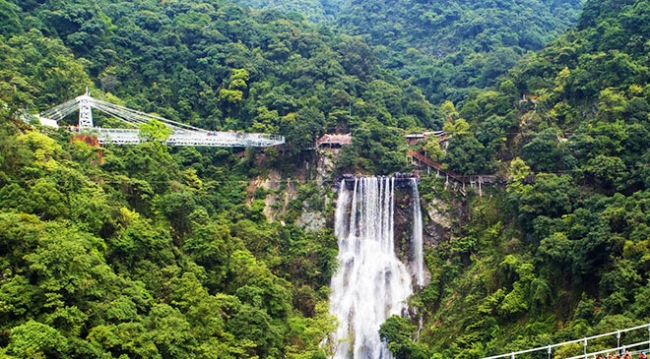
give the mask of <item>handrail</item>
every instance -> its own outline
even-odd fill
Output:
[[[434,162],[430,159],[417,151],[409,151],[407,154],[423,162],[430,167],[435,168],[435,169],[444,173],[453,179],[459,182],[464,183],[468,183],[464,179],[464,177],[454,173],[451,171],[443,169],[441,165]]]
[[[550,353],[552,348],[554,348],[571,344],[583,342],[586,348],[587,341],[616,334],[620,339],[620,334],[623,333],[643,328],[647,328],[650,333],[650,323],[643,325],[632,327],[611,332],[592,336],[551,345],[545,346],[514,352],[503,354],[487,357],[481,359],[493,359],[504,358],[509,357],[513,359],[516,355],[539,351],[542,350],[546,350]],[[585,357],[583,355],[579,357]]]
[[[582,359],[586,358],[590,356],[594,356],[599,354],[615,352],[618,351],[636,347],[642,345],[650,344],[650,340],[646,340],[648,341],[639,342],[627,345],[608,349],[595,352],[592,352],[568,358],[565,359]]]

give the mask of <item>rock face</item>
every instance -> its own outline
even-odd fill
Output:
[[[449,212],[449,208],[445,202],[435,197],[430,202],[425,205],[425,211],[426,217],[424,229],[424,243],[425,247],[437,247],[438,244],[444,240],[450,238],[452,225]]]
[[[265,207],[263,213],[269,222],[273,222],[277,219],[282,218],[286,212],[289,206],[289,202],[297,197],[298,192],[296,183],[288,179],[283,179],[280,173],[274,170],[270,170],[266,178],[259,177],[251,180],[247,188],[248,196],[247,204],[250,206],[253,200],[260,199],[255,197],[258,188],[264,189],[266,193],[263,199],[265,203]]]
[[[327,194],[332,190],[327,184],[332,180],[332,174],[335,168],[335,161],[339,154],[340,149],[329,149],[325,151],[320,151],[310,161],[305,163],[305,171],[297,175],[293,180],[283,179],[280,172],[270,169],[266,178],[256,178],[249,183],[248,192],[248,201],[249,207],[255,198],[257,188],[263,188],[265,193],[264,199],[265,205],[263,212],[269,222],[284,220],[290,206],[290,202],[299,198],[298,183],[304,183],[310,180],[315,180],[318,187],[318,195],[324,200],[324,205],[315,207],[310,204],[310,197],[302,202],[302,209],[295,220],[295,224],[307,232],[315,232],[323,229],[332,224],[333,213],[323,209],[332,207],[332,201]],[[401,259],[408,263],[412,262],[409,245],[412,241],[413,209],[413,191],[407,186],[397,186],[395,196],[395,246]],[[427,202],[421,201],[421,209],[423,220],[423,242],[424,248],[435,248],[442,241],[449,238],[451,230],[451,223],[448,205],[437,197],[432,200]]]
[[[282,225],[287,218],[295,219],[295,224],[307,232],[315,232],[326,228],[328,214],[324,209],[331,205],[331,200],[327,193],[329,189],[325,185],[334,167],[334,158],[332,154],[322,153],[310,160],[305,162],[304,169],[293,174],[295,178],[283,178],[282,174],[275,170],[268,170],[266,177],[258,177],[250,181],[247,189],[248,195],[248,202],[249,208],[254,200],[264,199],[265,205],[263,213],[269,222],[281,221]],[[299,185],[306,183],[315,180],[318,187],[318,197],[316,201],[309,197],[300,196]],[[299,198],[303,199],[302,208],[296,217],[295,210],[291,216],[287,216],[291,206],[291,202]],[[259,198],[261,187],[264,198]],[[318,202],[318,207],[312,204]]]
[[[302,228],[305,232],[309,233],[316,232],[325,228],[327,223],[326,219],[322,211],[312,211],[307,202],[305,201],[303,204],[303,210],[300,217],[297,221],[297,225]]]
[[[451,222],[447,204],[436,197],[427,203],[421,202],[421,210],[423,218],[423,245],[425,249],[437,247],[440,242],[449,238],[451,230]],[[411,253],[414,253],[409,246],[412,241],[412,223],[414,216],[412,202],[413,191],[408,188],[396,190],[395,229],[395,245],[398,249],[402,259],[408,262],[412,262]]]

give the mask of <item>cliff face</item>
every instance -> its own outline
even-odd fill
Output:
[[[258,199],[264,200],[265,206],[263,212],[269,222],[280,221],[294,223],[307,232],[315,232],[333,226],[333,209],[335,205],[336,190],[329,185],[331,180],[338,151],[322,151],[300,168],[304,169],[296,173],[292,179],[283,178],[282,174],[274,170],[269,170],[265,178],[257,178],[251,181],[249,187],[249,204]],[[394,240],[398,255],[405,263],[413,264],[413,249],[410,245],[413,241],[414,201],[414,190],[407,184],[397,186],[395,194],[395,235]],[[423,248],[435,248],[443,241],[451,238],[452,212],[446,201],[436,196],[421,198],[420,207],[423,225]],[[261,187],[263,191],[255,191]]]
[[[414,263],[414,247],[413,249],[414,238],[413,227],[416,216],[413,197],[416,192],[410,187],[396,189],[394,222],[395,228],[395,247],[401,260],[406,263],[411,267]],[[420,201],[420,209],[423,225],[423,245],[425,250],[437,247],[440,242],[449,238],[451,234],[451,222],[447,206],[443,200],[434,197],[430,202]],[[425,282],[428,283],[429,279],[429,275],[427,272]]]
[[[328,226],[327,220],[330,215],[332,198],[329,186],[325,184],[329,180],[334,164],[331,156],[323,155],[316,155],[305,160],[296,172],[284,173],[274,169],[268,169],[264,176],[259,176],[249,181],[247,204],[252,208],[254,200],[263,200],[263,213],[268,222],[293,223],[310,234],[324,229]],[[257,165],[263,167],[263,159],[257,159]]]
[[[451,222],[448,205],[441,199],[434,197],[431,201],[421,201],[421,211],[423,219],[423,242],[425,248],[435,248],[442,241],[451,237]],[[408,246],[412,239],[412,230],[414,214],[413,211],[413,191],[409,188],[396,190],[395,229],[395,243],[397,248],[408,258],[408,253],[412,252]]]

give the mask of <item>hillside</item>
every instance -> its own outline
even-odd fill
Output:
[[[340,36],[275,12],[253,12],[225,2],[172,1],[12,2],[0,0],[0,306],[0,356],[20,358],[252,358],[325,358],[325,350],[318,344],[335,327],[328,311],[329,280],[335,267],[336,242],[330,230],[317,228],[306,234],[297,223],[305,201],[326,214],[326,193],[303,173],[314,139],[327,131],[360,133],[359,138],[383,138],[383,142],[358,142],[348,152],[347,169],[389,173],[406,169],[403,130],[440,126],[441,118],[417,88],[383,71],[369,55],[371,48],[360,39]],[[88,85],[93,96],[207,129],[277,133],[287,136],[287,147],[235,152],[231,149],[167,148],[151,142],[137,146],[97,148],[63,130],[33,129],[17,121],[19,107],[38,112],[83,93]],[[284,198],[289,187],[294,194],[287,196],[283,217],[270,224],[264,213],[268,194]],[[268,188],[255,188],[256,177],[267,178],[272,170],[278,177]],[[95,123],[103,127],[120,125],[113,119],[97,115]]]
[[[310,21],[334,24],[333,29],[339,33],[361,37],[375,48],[374,53],[382,65],[421,88],[430,100],[437,103],[447,100],[458,101],[463,99],[471,89],[492,86],[498,77],[504,74],[526,54],[540,49],[576,23],[583,0],[563,1],[550,0],[514,1],[420,1],[410,0],[396,1],[374,0],[330,1],[290,1],[282,0],[268,1],[241,0],[242,4],[246,4],[253,8],[271,9],[286,13],[301,13]]]
[[[492,168],[503,175],[505,187],[468,200],[471,210],[468,216],[459,219],[463,228],[455,230],[450,241],[429,252],[428,263],[433,274],[432,283],[413,301],[420,303],[427,319],[417,345],[404,339],[404,331],[412,335],[414,328],[395,319],[383,329],[401,358],[428,357],[434,353],[442,353],[442,357],[478,357],[538,346],[648,322],[650,315],[647,298],[650,280],[648,263],[650,212],[647,205],[650,194],[650,152],[647,145],[650,131],[650,97],[647,43],[650,38],[650,2],[643,0],[624,1],[588,1],[576,29],[570,30],[543,50],[520,62],[495,89],[475,93],[456,107],[446,106],[455,122],[446,127],[458,132],[446,153],[453,157],[472,149],[484,159],[493,159]],[[566,350],[565,355],[579,355],[583,347]],[[452,158],[448,165],[464,165]],[[474,171],[466,166],[458,170]]]
[[[516,1],[469,1],[465,0],[443,1],[405,1],[363,0],[352,2],[341,14],[338,24],[341,31],[354,35],[361,35],[371,44],[378,46],[378,56],[386,67],[396,70],[401,77],[411,79],[434,102],[449,100],[456,102],[464,98],[471,88],[483,88],[494,85],[497,78],[505,73],[530,51],[540,50],[544,45],[558,37],[563,31],[576,22],[581,6],[581,0],[563,1],[548,0]]]
[[[289,14],[293,17],[297,16],[302,17],[314,23],[322,23],[329,24],[335,22],[346,4],[347,0],[261,0],[239,0],[234,2],[236,2],[254,9],[260,9],[278,11],[282,13]]]
[[[326,29],[315,27],[273,11],[252,12],[229,3],[185,1],[159,4],[155,2],[77,2],[32,4],[22,7],[3,1],[8,26],[4,28],[0,68],[4,81],[0,93],[0,99],[33,110],[44,109],[82,93],[88,84],[95,96],[110,98],[131,108],[156,113],[170,119],[213,130],[241,130],[285,134],[290,145],[286,150],[296,154],[311,146],[316,138],[325,132],[369,131],[378,134],[402,129],[439,128],[443,120],[418,88],[382,70],[372,55],[372,49],[361,39],[334,35]],[[386,142],[382,152],[391,153],[400,145]],[[404,168],[403,162],[385,168],[386,173]],[[365,169],[374,172],[374,164]]]
[[[306,15],[249,9],[221,0],[24,2],[0,0],[0,356],[12,358],[327,358],[329,349],[320,344],[337,325],[328,311],[329,285],[337,264],[337,243],[331,229],[334,192],[315,181],[313,141],[325,132],[353,133],[353,145],[327,157],[335,173],[384,174],[407,171],[405,133],[444,127],[448,142],[430,141],[417,145],[446,169],[463,175],[496,174],[495,186],[461,193],[443,179],[421,174],[422,208],[451,218],[436,241],[430,241],[424,257],[432,281],[409,299],[413,320],[392,316],[379,331],[396,359],[478,358],[650,322],[650,150],[647,145],[650,132],[650,0],[588,0],[574,28],[559,33],[573,22],[579,3],[459,2],[438,8],[460,20],[441,23],[439,42],[427,41],[430,25],[407,31],[405,27],[435,20],[433,5],[406,1],[412,12],[380,1],[353,2],[339,25],[358,37],[305,21]],[[287,136],[286,147],[237,151],[229,149],[167,148],[154,141],[130,147],[98,148],[63,130],[32,128],[17,120],[19,107],[35,113],[82,93],[88,85],[93,96],[207,129],[277,133]],[[328,228],[301,228],[301,211],[321,214]],[[528,24],[531,33],[505,30],[510,24]],[[96,116],[98,125],[118,125],[112,118]],[[477,20],[479,26],[469,33],[465,24]],[[562,354],[582,354],[581,345]],[[284,200],[267,204],[268,195]],[[279,216],[269,222],[269,208]]]

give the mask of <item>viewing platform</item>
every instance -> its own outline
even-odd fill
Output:
[[[439,139],[439,141],[446,139],[444,131],[432,131],[428,132],[425,132],[417,134],[409,134],[405,135],[408,144],[410,145],[415,144],[431,136],[437,136]]]

